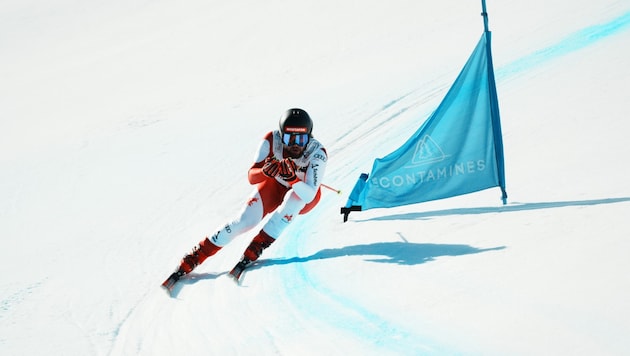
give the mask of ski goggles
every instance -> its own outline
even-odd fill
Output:
[[[309,140],[309,135],[307,134],[285,133],[284,133],[282,138],[283,144],[289,146],[296,145],[301,147],[305,147],[308,144]]]

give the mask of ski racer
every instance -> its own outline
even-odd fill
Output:
[[[236,218],[226,223],[213,235],[202,240],[193,248],[192,252],[184,256],[176,271],[163,284],[168,290],[182,276],[187,274],[209,257],[215,254],[238,236],[256,227],[268,214],[272,214],[245,250],[241,259],[230,273],[237,281],[243,269],[259,258],[263,251],[277,239],[292,221],[302,214],[306,214],[319,202],[321,194],[320,185],[325,173],[327,154],[323,145],[312,136],[313,123],[308,113],[300,108],[293,108],[286,111],[280,118],[279,129],[267,133],[259,146],[254,163],[248,171],[248,181],[256,188]]]

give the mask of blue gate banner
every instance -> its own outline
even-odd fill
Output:
[[[346,217],[349,210],[365,210],[373,208],[384,208],[417,203],[460,195],[498,186],[502,188],[504,204],[507,197],[504,180],[503,148],[497,99],[490,46],[490,32],[484,32],[477,46],[443,100],[438,107],[413,136],[398,149],[386,156],[375,160],[370,175],[362,174],[354,188],[345,207]]]

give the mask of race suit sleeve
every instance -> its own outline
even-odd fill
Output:
[[[296,180],[291,183],[292,188],[299,198],[308,203],[312,201],[317,193],[325,173],[326,167],[327,155],[324,149],[319,149],[310,157],[312,157],[305,173],[304,180]]]
[[[262,167],[264,166],[265,160],[270,154],[271,150],[272,134],[270,131],[261,142],[255,156],[255,162],[250,168],[248,172],[248,177],[249,183],[253,185],[261,182],[268,178],[262,171]]]

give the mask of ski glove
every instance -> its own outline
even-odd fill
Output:
[[[262,168],[262,171],[264,175],[270,178],[273,178],[277,176],[280,172],[281,167],[281,163],[278,161],[273,157],[268,157],[265,162],[265,163]]]
[[[295,172],[297,168],[297,167],[294,161],[289,158],[286,158],[279,162],[280,164],[280,172],[279,174],[283,180],[284,180],[291,183],[298,179]]]

